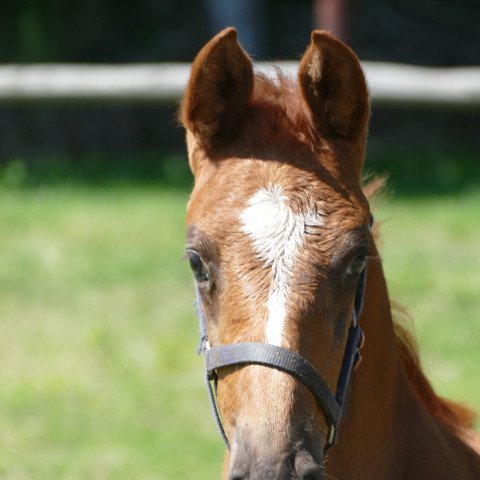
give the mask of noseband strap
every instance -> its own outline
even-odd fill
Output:
[[[216,400],[217,370],[237,365],[256,364],[278,369],[289,374],[301,382],[311,391],[325,415],[330,427],[325,449],[329,448],[336,441],[338,428],[345,402],[349,383],[352,372],[361,360],[360,350],[364,341],[364,334],[358,322],[363,306],[366,277],[366,266],[360,276],[355,296],[351,324],[349,330],[342,364],[337,384],[336,393],[332,393],[330,389],[315,369],[304,357],[293,351],[270,344],[253,342],[222,345],[211,348],[208,339],[207,323],[202,308],[198,289],[196,285],[197,307],[197,314],[199,318],[201,340],[199,351],[205,358],[205,380],[215,420],[220,433],[228,449],[229,443],[220,416]],[[373,216],[371,216],[369,230],[373,224]]]
[[[340,417],[340,406],[328,387],[310,363],[297,353],[274,345],[262,343],[235,343],[210,349],[205,352],[205,363],[210,379],[215,380],[215,370],[227,366],[250,364],[257,364],[276,368],[290,374],[307,386],[314,395],[325,414],[330,424],[337,424]]]

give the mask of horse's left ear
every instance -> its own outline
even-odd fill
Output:
[[[238,132],[253,89],[253,67],[250,59],[237,41],[237,31],[233,28],[227,28],[218,34],[205,45],[194,60],[190,77],[180,110],[180,118],[184,127],[192,133],[197,141],[204,147],[210,147],[223,140],[227,140]]]
[[[311,34],[311,42],[300,63],[298,74],[298,80],[301,93],[310,110],[317,128],[324,135],[328,137],[341,137],[353,140],[362,139],[365,134],[370,112],[368,92],[364,75],[358,59],[354,52],[334,36],[325,31],[317,30]]]

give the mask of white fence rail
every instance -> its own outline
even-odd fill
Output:
[[[182,95],[189,74],[190,64],[167,64],[107,65],[71,65],[53,64],[31,65],[10,65],[0,66],[0,104],[51,102],[103,103],[166,103],[178,100]],[[374,105],[411,105],[431,107],[480,109],[480,67],[430,68],[398,64],[374,62],[363,62]],[[289,75],[295,75],[297,67],[296,62],[276,62],[276,66]],[[271,63],[258,62],[255,66],[256,70],[270,74],[274,71]]]

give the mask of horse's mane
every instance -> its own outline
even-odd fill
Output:
[[[312,123],[308,114],[303,104],[295,82],[276,68],[276,75],[270,77],[259,73],[255,73],[254,84],[254,88],[252,98],[252,105],[256,106],[261,105],[263,111],[274,110],[277,116],[282,113],[288,119],[309,129],[313,127]]]
[[[294,81],[277,70],[275,76],[269,77],[260,73],[255,73],[253,92],[246,118],[243,124],[244,128],[240,144],[248,145],[251,141],[255,145],[261,140],[269,144],[271,135],[275,135],[276,144],[283,141],[285,145],[302,143],[312,146],[315,142],[315,126],[310,114],[304,105],[300,94]],[[281,136],[276,134],[282,132]]]
[[[424,374],[421,364],[416,339],[407,326],[410,321],[410,316],[408,312],[403,306],[391,301],[391,307],[395,318],[394,323],[397,350],[403,363],[407,375],[419,398],[431,415],[456,435],[461,436],[465,429],[473,429],[476,417],[475,413],[463,404],[446,399],[436,394],[431,384]],[[386,180],[385,176],[369,181],[363,189],[369,201],[383,195]],[[378,237],[378,227],[374,231],[374,236]]]
[[[451,430],[456,435],[462,434],[465,429],[473,429],[476,416],[474,412],[464,405],[460,403],[452,401],[437,395],[422,370],[415,338],[404,326],[400,324],[397,319],[395,323],[395,328],[397,344],[397,348],[405,368],[408,376],[420,399],[426,408],[434,418],[438,420]]]

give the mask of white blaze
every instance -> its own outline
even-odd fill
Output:
[[[262,188],[249,199],[248,206],[241,214],[242,230],[251,236],[256,253],[271,267],[271,281],[267,305],[268,315],[265,331],[267,343],[279,346],[282,344],[284,326],[286,318],[286,304],[288,297],[291,274],[298,252],[304,241],[306,223],[318,226],[323,223],[319,214],[310,210],[300,213],[295,213],[289,205],[289,199],[284,194],[282,187],[277,185],[273,185],[266,188]]]

